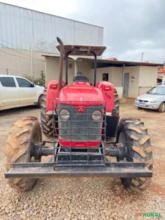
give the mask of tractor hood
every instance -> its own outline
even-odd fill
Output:
[[[76,105],[76,104],[87,105],[92,105],[90,104],[97,105],[102,105],[104,104],[104,100],[101,90],[93,86],[86,82],[75,82],[61,89],[59,97],[59,102],[62,103]]]

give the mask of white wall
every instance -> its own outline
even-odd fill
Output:
[[[120,67],[107,67],[105,68],[98,68],[97,71],[97,81],[98,81],[102,80],[102,74],[104,73],[108,73],[109,75],[109,81],[112,83],[117,87],[121,87],[122,85],[122,68]]]
[[[41,76],[41,72],[45,73],[45,62],[44,57],[41,56],[41,53],[37,52],[32,52],[28,50],[20,50],[5,48],[0,48],[0,74],[9,74],[18,75],[29,76],[35,78],[40,78]]]
[[[152,87],[156,85],[157,77],[158,67],[150,66],[135,66],[133,67],[125,67],[124,69],[124,73],[129,73],[129,88],[128,97],[131,98],[135,98],[139,95],[143,94],[147,91]]]
[[[158,67],[142,66],[140,67],[139,80],[139,88],[138,95],[144,94],[147,91],[151,88],[156,85],[157,79]]]
[[[124,73],[129,73],[129,80],[128,97],[131,98],[135,98],[139,95],[144,93],[150,88],[156,85],[157,73],[157,67],[143,66],[132,66],[128,67],[118,67],[114,67],[98,68],[97,71],[97,81],[101,81],[102,79],[102,74],[104,73],[108,73],[109,75],[109,81],[114,84],[118,92],[120,98],[122,97],[123,93],[123,87],[124,87],[123,83]],[[59,58],[47,58],[46,61],[46,80],[47,82],[53,79],[58,79],[58,73],[59,71],[58,66]],[[91,69],[91,65],[90,61],[82,60],[79,64],[79,71],[80,71],[89,78],[90,82],[93,82],[93,69]],[[74,60],[73,62],[69,69],[69,82],[72,82],[73,80],[75,70],[74,67]]]
[[[49,57],[47,57],[46,60],[46,75],[45,79],[46,81],[46,85],[49,81],[54,80],[58,80],[59,66],[59,58]]]
[[[59,72],[59,57],[46,57],[46,85],[50,80],[54,80],[54,79],[58,80]],[[78,71],[84,73],[82,74],[88,77],[90,81],[92,81],[91,66],[90,61],[83,60],[79,61],[77,72]],[[68,66],[68,81],[69,83],[73,82],[73,80],[75,73],[75,68],[74,63],[75,61],[70,59],[69,62],[70,64]],[[64,74],[63,78],[65,81],[65,68],[64,70]]]
[[[97,81],[101,81],[102,79],[102,74],[104,73],[108,73],[109,77],[109,81],[113,84],[114,84],[115,87],[118,93],[120,99],[122,98],[123,94],[122,78],[122,67],[108,67],[104,68],[98,68],[97,71]]]
[[[125,73],[129,73],[129,81],[128,96],[129,98],[133,98],[137,97],[138,93],[139,81],[139,75],[140,67],[138,66],[129,66],[131,67],[126,67],[125,66],[123,75]],[[124,78],[124,75],[123,76]]]

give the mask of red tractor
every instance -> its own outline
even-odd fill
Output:
[[[150,138],[142,120],[132,118],[122,119],[119,116],[119,102],[116,90],[112,83],[103,81],[96,82],[97,57],[101,55],[106,47],[73,45],[63,45],[61,40],[57,38],[59,45],[57,47],[60,52],[60,66],[59,81],[54,80],[49,82],[46,93],[42,100],[41,119],[41,124],[43,131],[47,136],[51,136],[51,141],[42,141],[41,129],[37,117],[27,117],[20,119],[14,123],[8,138],[5,150],[7,170],[4,177],[8,178],[9,185],[22,191],[28,191],[35,185],[37,178],[49,176],[88,176],[95,175],[99,176],[103,175],[107,176],[120,177],[121,181],[125,188],[135,188],[142,189],[147,186],[152,174],[152,152]],[[74,78],[72,83],[68,85],[68,59],[69,55],[94,56],[94,68],[93,83],[91,84],[86,76],[79,73]],[[65,61],[65,81],[63,78],[63,69]],[[47,162],[43,162],[42,157],[47,156]]]

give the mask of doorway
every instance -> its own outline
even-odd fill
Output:
[[[129,73],[124,73],[123,86],[123,96],[127,98],[128,98],[129,88]]]

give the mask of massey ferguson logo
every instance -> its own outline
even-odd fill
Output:
[[[77,106],[78,113],[79,112],[84,112],[85,110],[85,106]]]

